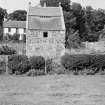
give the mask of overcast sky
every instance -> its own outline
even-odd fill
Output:
[[[31,1],[32,3],[32,5],[37,5],[38,4],[40,0],[0,0],[0,7],[7,9],[8,12],[11,12],[18,9],[25,9],[26,10],[28,6],[28,2]],[[105,9],[105,0],[72,0],[72,2],[76,2],[81,3],[82,6],[90,5],[94,8],[100,8]]]

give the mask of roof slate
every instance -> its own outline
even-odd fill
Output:
[[[61,7],[31,7],[29,8],[28,21],[28,29],[32,29],[43,30],[50,30],[48,31],[53,30],[65,30],[64,26],[64,22],[61,21],[64,21],[62,13],[63,14],[62,12],[61,14],[62,10]]]
[[[59,7],[30,7],[29,11],[29,15],[42,16],[61,16],[60,9]]]
[[[31,29],[44,30],[64,30],[62,28],[61,17],[55,17],[48,20],[45,20],[34,17],[31,16],[29,19],[29,23],[28,28]]]
[[[3,27],[6,28],[26,28],[26,21],[6,21],[3,23]]]

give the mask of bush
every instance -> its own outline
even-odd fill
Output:
[[[12,40],[17,41],[19,41],[20,34],[15,33],[12,37]]]
[[[0,49],[0,55],[9,55],[16,54],[16,50],[10,47],[6,46],[2,46]]]
[[[6,63],[4,61],[0,61],[0,74],[4,74],[6,70]]]
[[[4,35],[3,38],[4,41],[11,41],[13,38],[13,36],[7,33],[7,34]]]
[[[31,67],[31,68],[37,70],[44,70],[45,68],[45,61],[44,57],[40,56],[34,56],[30,57],[30,61],[29,59]]]
[[[13,56],[9,56],[8,59],[8,68],[9,68],[11,73],[14,74],[14,73],[17,74],[23,74],[29,71],[30,67],[31,69],[28,59],[28,57],[24,55],[11,55]]]
[[[98,54],[96,55],[89,55],[83,54],[85,55],[64,55],[61,59],[61,63],[65,68],[66,69],[77,72],[81,70],[86,70],[86,68],[88,72],[86,73],[90,74],[88,73],[92,74],[91,73],[93,74],[99,72],[100,70],[104,70],[105,68],[105,55]]]
[[[46,62],[46,67],[47,73],[48,73],[53,70],[53,63],[52,59],[47,59]]]
[[[65,70],[63,66],[57,62],[56,61],[55,63],[53,59],[47,59],[46,63],[47,73],[52,74],[64,74],[65,72]]]

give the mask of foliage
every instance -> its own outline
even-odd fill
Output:
[[[86,70],[89,71],[90,70],[93,72],[91,73],[96,73],[100,71],[101,69],[101,71],[105,69],[105,55],[101,55],[99,54],[97,55],[67,55],[63,56],[61,61],[62,65],[66,68],[65,69],[72,71],[81,71],[84,70],[82,71]]]
[[[71,31],[71,33],[68,37],[67,44],[68,42],[68,48],[79,48],[81,40],[80,42],[80,38],[78,32],[75,32]]]
[[[20,35],[20,34],[15,33],[12,35],[11,35],[7,33],[7,35],[6,33],[4,37],[3,35],[3,41],[10,41],[19,42],[20,40],[19,41]],[[20,41],[26,42],[26,34],[21,34],[23,35],[23,39]]]
[[[20,34],[15,33],[12,37],[12,40],[17,41],[19,41]]]
[[[7,15],[7,13],[6,9],[0,8],[0,39],[2,42],[3,38],[3,23],[4,19]]]
[[[64,74],[65,72],[65,71],[64,67],[60,64],[58,63],[60,62],[56,62],[52,59],[47,59],[46,64],[47,73],[50,74]]]
[[[9,55],[16,54],[16,50],[10,47],[6,46],[2,46],[0,49],[0,55]]]
[[[0,74],[4,74],[6,69],[6,65],[5,61],[0,61]]]
[[[23,21],[26,21],[26,17],[27,13],[25,10],[18,10],[14,11],[14,12],[9,14],[8,16],[8,20]]]
[[[45,59],[41,56],[32,56],[32,58],[31,56],[29,60],[30,62],[31,68],[37,70],[35,69],[40,70],[44,70],[45,68]]]
[[[31,69],[27,56],[23,55],[12,55],[8,57],[8,67],[13,75],[14,73],[17,74],[23,74],[29,71],[30,67]]]
[[[53,60],[51,59],[47,59],[46,62],[46,67],[47,73],[53,70]]]
[[[12,39],[12,35],[11,35],[8,33],[6,33],[3,37],[3,41],[11,41]]]
[[[40,0],[41,5],[43,6],[46,1],[47,6],[51,6],[58,7],[60,2],[62,4],[60,5],[64,8],[62,9],[68,11],[70,10],[70,0]]]

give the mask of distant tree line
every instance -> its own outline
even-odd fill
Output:
[[[6,19],[11,20],[22,21],[26,21],[27,11],[25,10],[17,10],[13,12],[9,14],[8,13],[8,18]]]
[[[7,13],[6,9],[0,8],[0,40],[4,39],[3,38],[3,24],[4,18],[7,18]]]
[[[79,44],[84,41],[94,42],[99,40],[100,36],[104,36],[102,35],[105,34],[104,26],[105,24],[105,10],[101,9],[94,9],[90,6],[85,7],[85,8],[80,5],[82,4],[76,3],[71,3],[70,0],[40,0],[41,5],[43,6],[46,1],[47,6],[53,6],[58,7],[60,2],[63,9],[65,23],[66,29],[66,46],[67,48],[71,48],[73,46],[78,47],[78,43]],[[17,10],[9,14],[7,13],[5,9],[0,8],[0,25],[2,28],[2,25],[4,17],[6,17],[8,21],[9,20],[26,21],[26,17],[27,13],[25,10]]]

